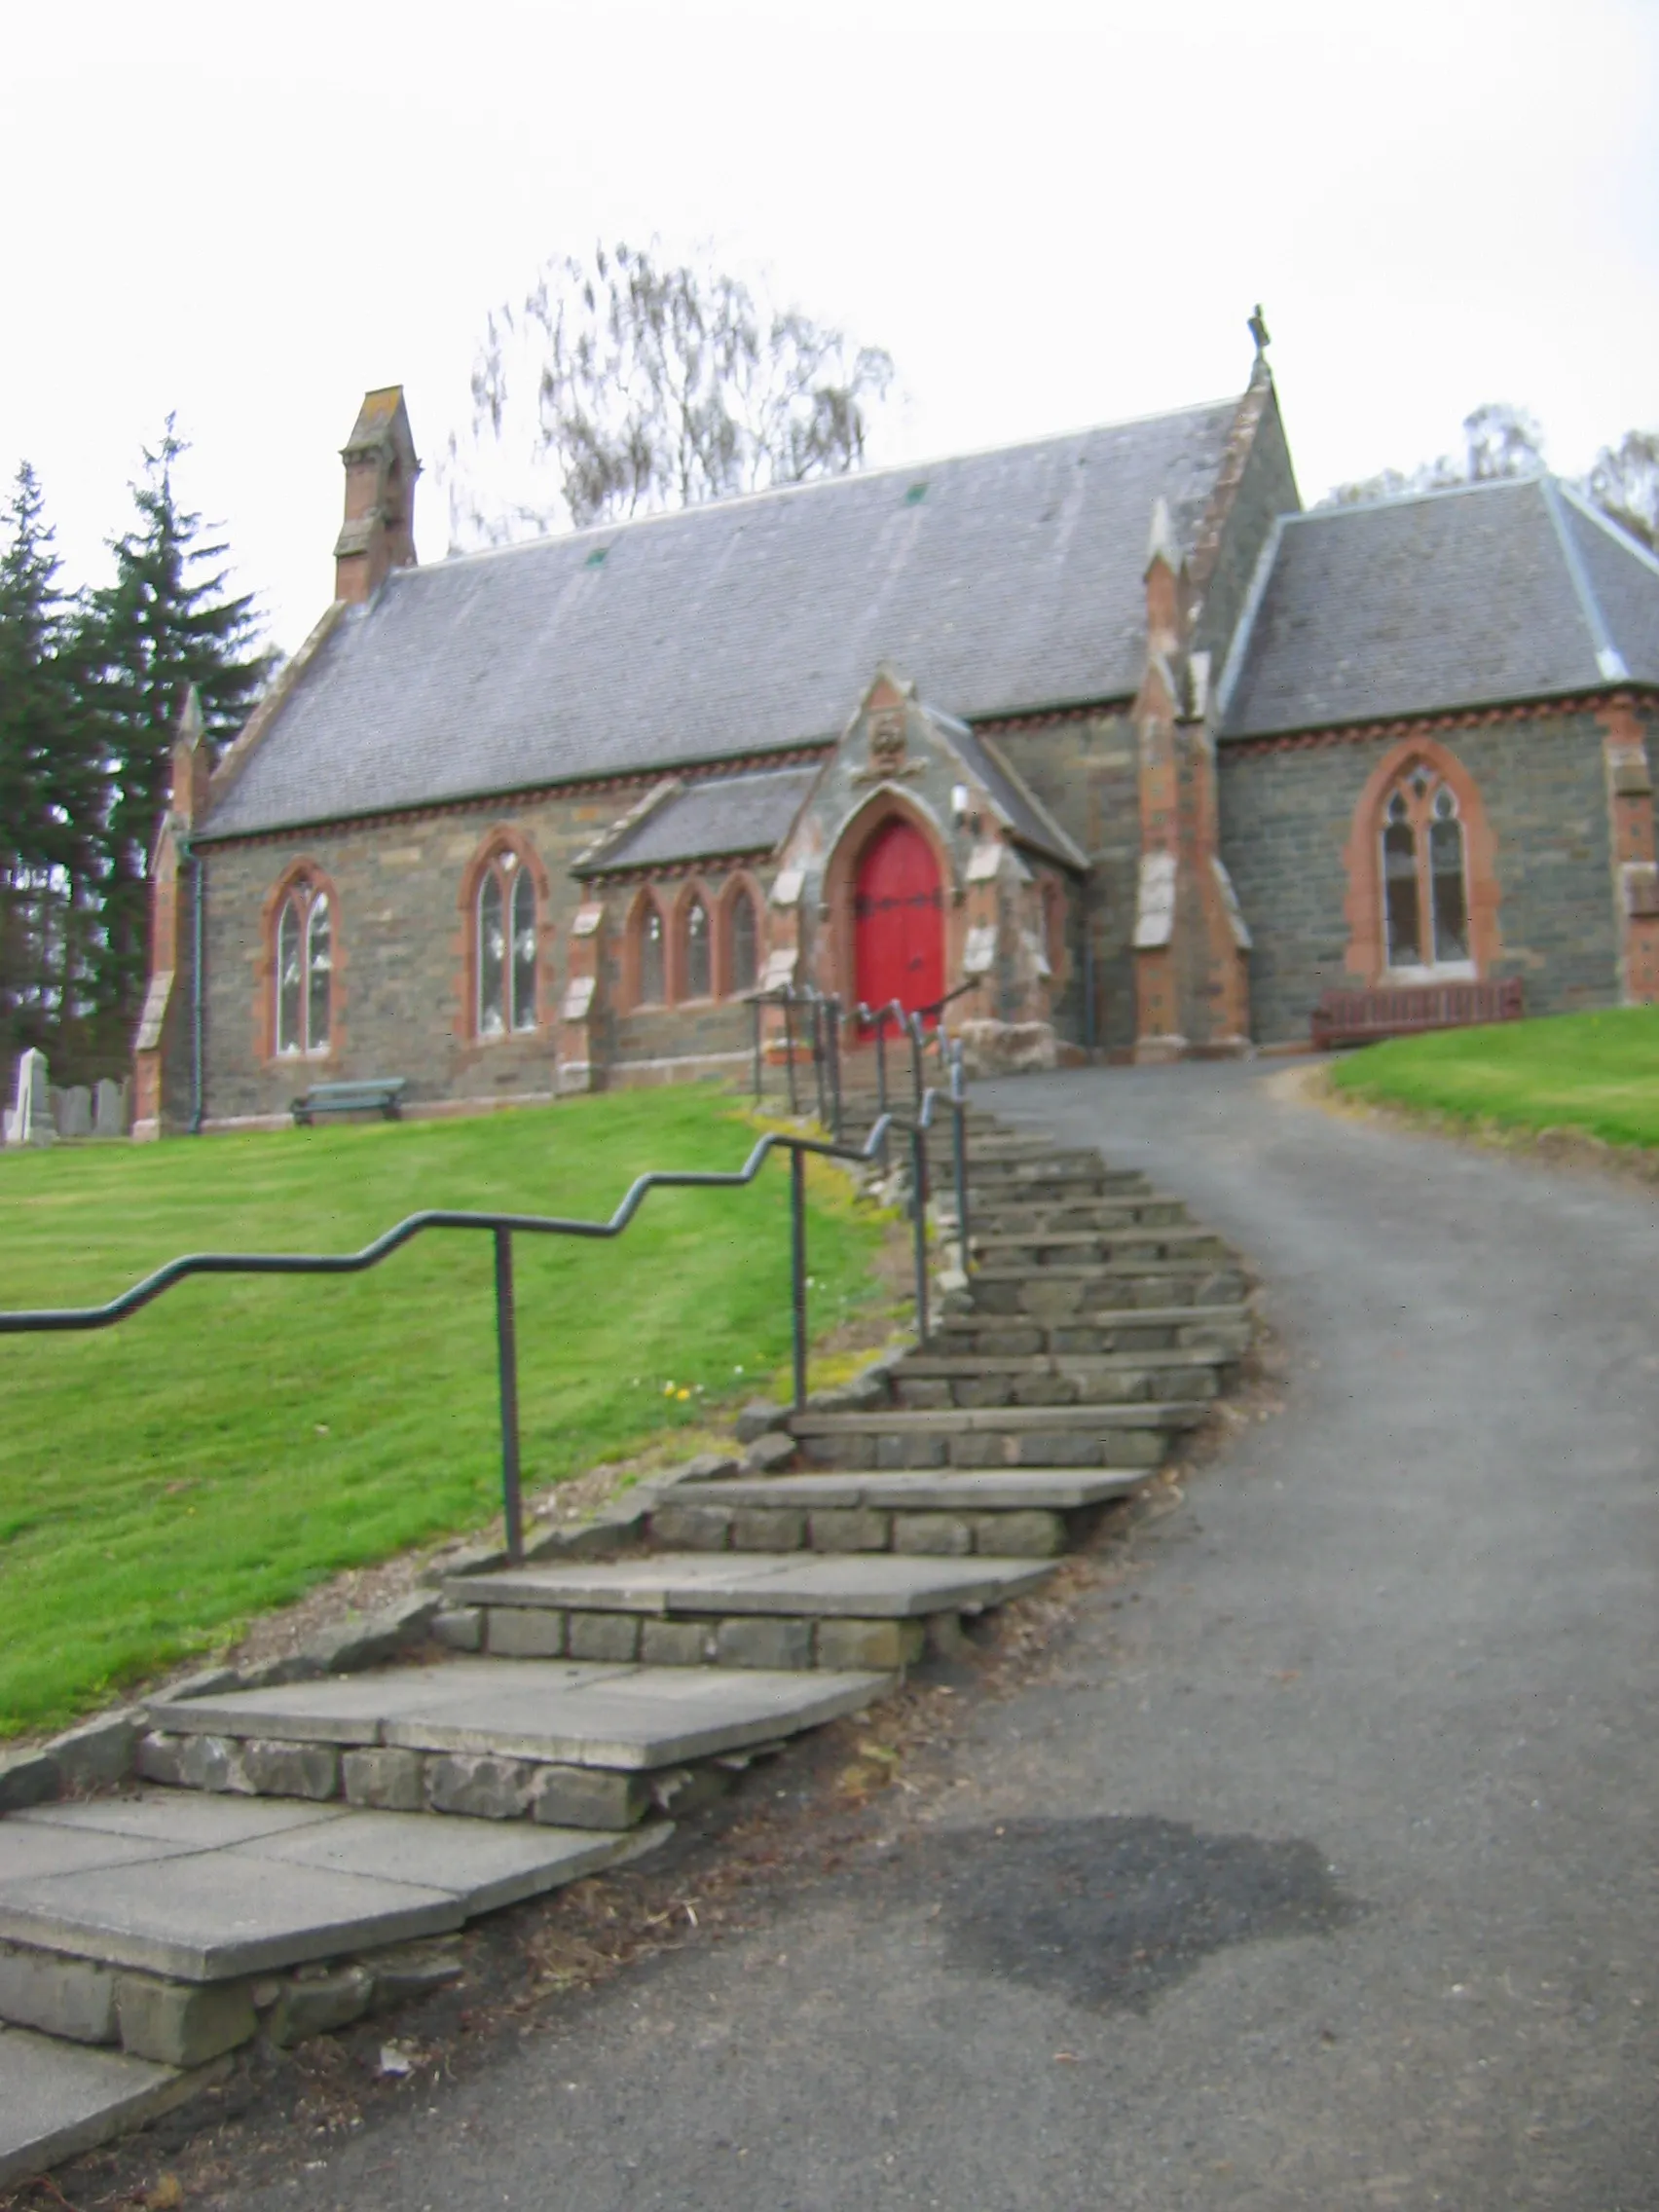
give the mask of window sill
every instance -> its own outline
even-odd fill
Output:
[[[1382,972],[1378,987],[1399,987],[1430,985],[1443,982],[1480,980],[1477,966],[1472,960],[1432,965],[1387,968]]]

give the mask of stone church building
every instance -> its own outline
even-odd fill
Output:
[[[738,1068],[749,1048],[755,991],[809,982],[851,1003],[946,1007],[989,1057],[1012,1031],[1041,1057],[1156,1058],[1305,1045],[1322,993],[1396,983],[1518,979],[1530,1014],[1659,998],[1659,919],[1649,752],[1659,682],[1659,564],[1554,478],[1505,482],[1355,507],[1303,512],[1272,374],[1261,354],[1240,399],[934,463],[854,475],[418,567],[415,548],[416,451],[400,389],[369,393],[348,443],[335,599],[215,768],[187,717],[153,870],[153,976],[136,1051],[140,1133],[260,1121],[316,1081],[404,1077],[411,1110],[446,1111]]]

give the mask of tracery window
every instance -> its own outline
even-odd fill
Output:
[[[285,892],[276,920],[275,972],[276,1051],[280,1054],[312,1054],[327,1052],[332,1016],[333,919],[329,892],[306,878],[300,878]]]
[[[480,878],[476,894],[476,1030],[483,1039],[535,1029],[537,1018],[537,960],[535,889],[531,870],[510,846],[494,857]]]
[[[1392,789],[1384,804],[1382,833],[1382,875],[1385,959],[1390,971],[1425,970],[1472,972],[1466,840],[1456,793],[1426,765],[1418,764]]]
[[[740,889],[733,897],[729,910],[730,990],[735,994],[750,991],[756,987],[758,976],[758,925],[755,902],[748,891]]]
[[[693,999],[708,998],[713,991],[711,932],[708,908],[699,895],[693,893],[682,911],[682,996]]]
[[[661,1004],[666,996],[666,933],[662,915],[654,901],[646,896],[636,918],[637,947],[638,1003]]]

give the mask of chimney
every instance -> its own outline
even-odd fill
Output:
[[[346,474],[345,518],[336,546],[336,600],[360,605],[373,596],[391,569],[416,565],[413,526],[414,486],[420,471],[401,386],[367,392],[342,458]]]

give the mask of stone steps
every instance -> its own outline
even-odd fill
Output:
[[[1214,1346],[1170,1346],[1154,1354],[1133,1350],[1088,1354],[1037,1350],[1014,1354],[952,1353],[928,1349],[903,1354],[891,1371],[892,1380],[975,1378],[1007,1374],[1014,1376],[1058,1375],[1087,1380],[1119,1374],[1135,1377],[1149,1369],[1211,1368],[1227,1364],[1234,1354]]]
[[[929,1642],[954,1649],[962,1619],[1024,1593],[1048,1575],[1058,1541],[1038,1542],[1018,1512],[1007,1513],[1012,1538],[1025,1538],[1028,1555],[977,1552],[969,1566],[941,1546],[936,1554],[890,1551],[892,1513],[881,1544],[873,1541],[868,1509],[807,1509],[799,1544],[782,1541],[752,1549],[727,1549],[727,1531],[682,1516],[699,1512],[663,1501],[652,1513],[660,1543],[691,1535],[703,1548],[659,1550],[632,1559],[499,1569],[448,1582],[445,1595],[482,1650],[498,1655],[547,1654],[687,1671],[693,1678],[751,1669],[824,1674],[898,1669],[917,1662]]]
[[[278,2042],[294,2041],[455,1976],[460,1965],[436,1947],[473,1917],[637,1856],[669,1832],[667,1822],[639,1832],[424,1818],[333,1803],[142,1788],[112,1796],[34,1807],[0,1823],[0,2020],[161,2070],[149,2086],[163,2092],[178,2069],[201,2067],[264,2030]],[[83,2141],[103,2140],[123,2117],[112,2105],[106,2123]],[[313,1979],[319,1961],[342,1962],[334,1973]]]
[[[1113,1231],[1096,1228],[1047,1232],[983,1232],[977,1221],[971,1224],[971,1245],[987,1270],[1071,1268],[1098,1265],[1134,1270],[1150,1262],[1229,1259],[1232,1253],[1224,1238],[1198,1224],[1125,1225]]]
[[[997,1357],[1028,1352],[1057,1357],[1066,1355],[1137,1357],[1181,1348],[1212,1349],[1229,1357],[1242,1356],[1250,1342],[1254,1324],[1248,1307],[1239,1301],[1202,1306],[1145,1306],[1093,1313],[1086,1321],[1065,1316],[1053,1321],[1032,1314],[1001,1314],[973,1309],[937,1316],[923,1356],[937,1352],[972,1358],[981,1354]]]
[[[1135,1264],[1112,1263],[1032,1269],[984,1267],[974,1272],[968,1293],[977,1315],[1030,1315],[1051,1322],[1179,1306],[1195,1312],[1210,1306],[1237,1307],[1247,1287],[1236,1265],[1149,1260]]]
[[[1156,1467],[1165,1456],[1171,1436],[1203,1420],[1207,1408],[1200,1402],[1147,1402],[1138,1404],[1004,1406],[857,1413],[804,1413],[791,1416],[789,1426],[809,1468],[849,1468],[884,1471],[1044,1465]]]
[[[659,1500],[649,1516],[648,1542],[702,1551],[771,1554],[810,1551],[934,1557],[1051,1558],[1092,1525],[1096,1507],[1136,1491],[1147,1480],[1144,1468],[1028,1467],[966,1472],[796,1474],[680,1485]]]
[[[1146,1177],[971,1110],[969,1166],[975,1269],[944,1300],[927,1343],[848,1392],[861,1411],[808,1410],[787,1423],[807,1471],[679,1482],[645,1496],[621,1557],[575,1557],[450,1577],[432,1629],[445,1660],[154,1700],[136,1749],[137,1782],[98,1798],[34,1806],[0,1823],[0,2084],[61,2053],[54,2111],[25,2138],[0,2121],[0,2186],[183,2093],[197,2069],[262,2031],[281,2045],[348,2022],[460,1972],[452,1944],[467,1919],[637,1856],[794,1735],[865,1709],[924,1653],[958,1650],[964,1620],[1034,1589],[1114,1502],[1134,1493],[1207,1407],[1251,1338],[1242,1273],[1229,1248]],[[929,1138],[930,1192],[940,1219],[952,1206],[949,1120]],[[868,1100],[846,1118],[856,1140],[874,1115]]]
[[[975,1210],[975,1230],[1018,1239],[1022,1235],[1047,1235],[1055,1233],[1117,1231],[1141,1224],[1166,1226],[1185,1225],[1189,1218],[1184,1201],[1152,1190],[1145,1194],[1107,1198],[1052,1202],[1031,1201],[1003,1204],[983,1200]]]
[[[1212,1353],[1194,1356],[1169,1354],[1162,1363],[1138,1360],[1108,1366],[1104,1361],[1037,1357],[1008,1361],[916,1361],[892,1371],[892,1401],[897,1410],[913,1411],[1036,1406],[1117,1406],[1215,1398],[1219,1391],[1218,1369],[1227,1363]]]

